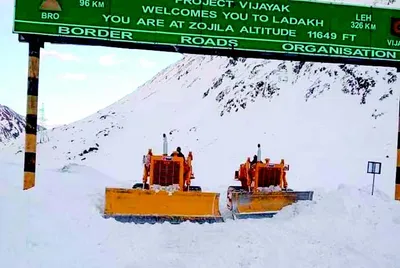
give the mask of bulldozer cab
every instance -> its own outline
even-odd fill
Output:
[[[146,185],[148,182],[150,188],[155,185],[163,187],[172,186],[179,186],[179,190],[183,190],[184,191],[188,190],[190,186],[190,182],[194,177],[192,173],[192,168],[191,163],[192,157],[192,153],[190,152],[188,157],[185,161],[182,157],[177,156],[157,155],[148,154],[146,158],[149,159],[144,166],[143,183]]]
[[[255,193],[261,188],[266,188],[272,186],[279,186],[282,190],[287,188],[286,174],[287,166],[286,168],[283,158],[279,164],[274,164],[269,162],[267,158],[265,163],[261,162],[258,162],[251,167],[252,170],[250,172],[252,176],[250,178],[252,184],[251,185]]]
[[[183,189],[186,185],[184,181],[184,167],[185,163],[181,157],[165,156],[151,156],[150,167],[148,177],[144,178],[144,183],[146,183],[148,178],[150,186],[155,185],[159,185],[164,187],[174,185],[179,185],[179,189]]]
[[[241,181],[242,187],[243,189],[247,189],[252,192],[256,192],[260,190],[260,188],[265,188],[273,186],[278,186],[282,189],[287,189],[286,173],[289,169],[289,165],[285,165],[283,158],[279,164],[270,163],[269,158],[265,159],[265,162],[259,161],[252,164],[249,157],[246,162],[240,165],[239,170],[235,171],[235,180]]]

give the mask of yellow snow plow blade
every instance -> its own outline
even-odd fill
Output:
[[[107,219],[111,217],[119,221],[125,222],[144,223],[155,223],[167,221],[171,223],[179,223],[184,221],[188,221],[201,223],[208,222],[219,222],[223,221],[219,208],[219,193],[212,193],[192,191],[178,191],[170,193],[166,191],[159,191],[139,189],[106,188],[105,195],[105,208],[104,215]]]
[[[312,200],[313,195],[313,191],[291,191],[285,192],[274,192],[264,193],[260,192],[254,193],[244,193],[236,192],[232,193],[232,210],[234,218],[240,219],[245,218],[264,218],[273,217],[279,211],[284,207],[292,204],[300,200]]]

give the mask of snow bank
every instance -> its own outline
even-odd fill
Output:
[[[282,210],[275,218],[270,219],[234,221],[228,218],[225,223],[211,224],[199,224],[185,223],[178,225],[165,224],[147,225],[137,225],[117,222],[111,219],[103,219],[100,214],[103,204],[104,186],[114,183],[113,179],[89,167],[72,165],[65,168],[49,170],[39,169],[37,186],[30,191],[21,192],[22,182],[22,166],[0,163],[0,227],[0,267],[135,267],[157,268],[204,267],[269,267],[396,267],[400,261],[397,248],[400,235],[400,205],[378,190],[371,197],[369,189],[360,189],[343,185],[336,190],[326,192],[317,190],[314,201],[295,204]]]

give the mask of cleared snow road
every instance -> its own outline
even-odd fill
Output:
[[[379,192],[371,198],[369,189],[357,189],[344,186],[335,191],[326,193],[317,191],[314,202],[298,204],[285,209],[274,219],[237,221],[228,220],[224,223],[203,225],[187,223],[176,225],[167,224],[145,225],[123,224],[110,219],[104,220],[99,213],[102,207],[104,187],[115,184],[112,179],[88,167],[78,166],[69,167],[68,172],[39,169],[36,187],[30,191],[22,192],[22,166],[0,163],[0,267],[132,267],[136,268],[169,267],[173,268],[192,267],[283,267],[399,267],[398,243],[400,236],[400,205],[389,199]]]

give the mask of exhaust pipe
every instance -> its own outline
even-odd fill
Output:
[[[260,144],[258,144],[257,147],[258,147],[257,154],[257,159],[258,163],[260,161],[262,161],[261,158],[261,151]]]
[[[163,155],[166,156],[168,155],[168,144],[165,132],[163,135]]]

